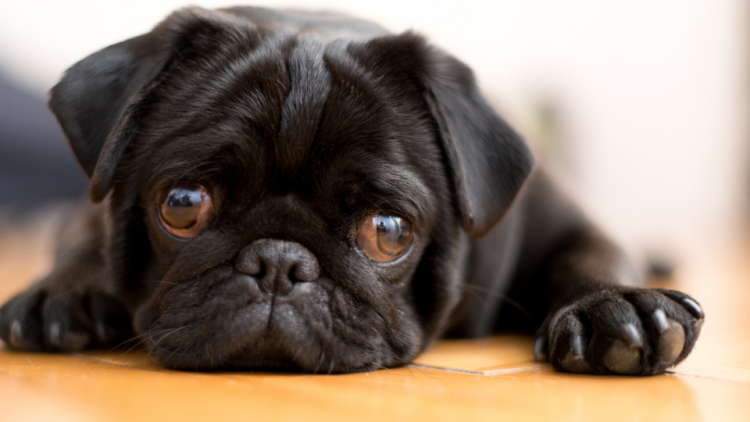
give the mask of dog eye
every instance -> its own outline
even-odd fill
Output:
[[[191,238],[196,236],[210,223],[214,216],[214,209],[211,198],[208,192],[203,186],[196,184],[182,184],[170,186],[160,192],[158,203],[158,212],[160,221],[165,229],[170,233],[180,238]]]
[[[405,218],[393,215],[378,214],[369,215],[361,225],[357,237],[357,243],[360,248],[364,250],[370,259],[379,262],[388,262],[393,261],[406,253],[411,245],[413,238],[413,233],[411,223]]]

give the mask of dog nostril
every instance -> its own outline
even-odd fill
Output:
[[[236,260],[235,265],[236,270],[244,274],[253,276],[257,276],[261,274],[261,272],[265,273],[265,266],[257,254],[248,253],[247,247],[241,251]]]
[[[294,282],[303,282],[312,281],[316,280],[319,276],[319,270],[317,260],[313,263],[306,263],[293,265],[288,274],[289,279]]]
[[[319,265],[315,255],[299,243],[272,239],[261,239],[255,241],[240,251],[235,262],[236,271],[261,279],[270,277],[276,279],[286,279],[291,282],[303,282],[316,280],[319,276]]]
[[[294,282],[303,281],[307,281],[305,280],[300,280],[297,276],[297,270],[298,266],[297,265],[293,265],[291,269],[288,272],[288,277],[290,281]]]
[[[262,261],[260,261],[257,272],[253,274],[248,274],[259,278],[263,278],[267,272],[265,263]]]

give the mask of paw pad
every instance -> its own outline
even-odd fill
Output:
[[[638,330],[634,324],[629,323],[624,325],[621,330],[621,338],[614,341],[605,355],[603,359],[604,366],[612,372],[620,374],[637,374],[641,372],[642,364],[641,366],[643,342],[642,338]]]

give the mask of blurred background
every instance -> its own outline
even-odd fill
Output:
[[[750,11],[745,0],[662,0],[594,1],[553,0],[475,1],[311,0],[307,1],[254,1],[255,5],[339,10],[378,22],[394,32],[415,29],[472,67],[487,98],[535,147],[589,214],[609,231],[651,253],[682,262],[744,231],[750,200],[750,144],[748,140]],[[147,31],[174,9],[189,3],[172,0],[87,1],[75,0],[0,0],[0,214],[86,193],[86,183],[50,113],[44,109],[46,93],[68,67],[85,56],[108,45]],[[217,7],[238,4],[231,1],[194,1],[198,6]]]

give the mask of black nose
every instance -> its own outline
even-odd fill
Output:
[[[319,277],[319,265],[315,255],[299,243],[288,241],[272,239],[260,239],[243,248],[238,255],[235,265],[237,271],[254,277],[262,290],[269,293],[286,294],[293,289],[293,283],[313,281]]]

